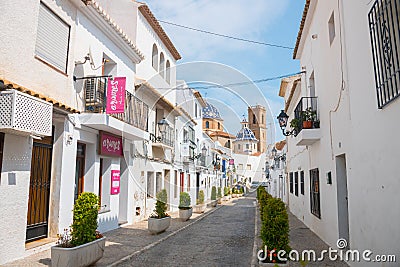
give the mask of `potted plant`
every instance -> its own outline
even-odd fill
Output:
[[[210,203],[212,207],[216,207],[217,205],[217,196],[216,187],[214,186],[212,186],[211,195],[211,203]]]
[[[217,196],[218,204],[222,204],[222,192],[221,187],[218,187],[217,192]]]
[[[102,258],[105,246],[106,238],[101,235],[97,230],[98,225],[97,218],[98,218],[99,200],[96,194],[87,192],[84,192],[79,196],[74,205],[73,212],[73,223],[71,227],[71,231],[65,229],[63,234],[58,235],[57,245],[51,248],[51,256],[52,266],[61,266],[65,267],[82,266],[88,266],[93,264]]]
[[[229,196],[229,188],[228,187],[224,187],[224,195],[223,200],[226,201],[228,200]]]
[[[202,190],[200,190],[198,194],[198,197],[196,201],[196,206],[194,208],[193,212],[198,213],[204,213],[204,212],[206,208],[206,204],[204,202],[204,191]]]
[[[242,196],[244,195],[244,187],[240,187],[239,191],[239,195]]]
[[[277,256],[279,251],[285,251],[287,256],[290,251],[289,240],[289,223],[288,216],[284,202],[277,198],[272,197],[267,193],[263,193],[265,196],[265,201],[260,202],[260,209],[262,210],[261,217],[262,224],[261,229],[261,238],[263,242],[263,252],[259,259],[260,266],[288,266],[288,262],[281,262]]]
[[[157,234],[165,231],[170,225],[171,217],[166,213],[167,207],[167,193],[166,189],[163,189],[156,194],[157,201],[156,202],[154,213],[149,217],[148,222],[148,230],[149,230],[151,234]]]
[[[238,195],[238,191],[235,187],[233,188],[232,189],[232,198],[238,198],[239,196]]]
[[[308,107],[308,108],[301,112],[301,116],[303,121],[303,128],[305,129],[309,129],[313,127],[313,123],[316,119],[316,111],[315,111],[310,107]]]
[[[179,217],[181,221],[186,221],[192,216],[192,212],[193,210],[191,206],[190,207],[191,201],[190,195],[186,192],[181,192],[180,194],[179,211]]]
[[[297,131],[300,127],[299,128],[300,124],[300,120],[296,118],[293,118],[290,122],[290,126],[291,128],[296,130]]]

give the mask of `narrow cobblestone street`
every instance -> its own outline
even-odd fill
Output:
[[[230,203],[221,207],[212,214],[175,235],[154,247],[131,259],[118,266],[250,266],[252,257],[254,234],[255,198],[251,196],[234,200]]]

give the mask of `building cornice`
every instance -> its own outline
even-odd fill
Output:
[[[107,13],[96,1],[92,0],[93,1],[82,1],[85,5],[80,7],[80,11],[85,15],[111,40],[136,64],[139,64],[145,58],[142,52],[138,49],[134,43],[120,27],[116,23]]]
[[[170,52],[174,58],[176,60],[180,60],[181,56],[166,33],[165,32],[154,15],[146,4],[138,2],[139,6],[138,8],[140,12],[148,22],[155,32],[160,39]]]
[[[296,41],[296,43],[293,54],[293,59],[295,59],[297,58],[297,54],[300,44],[305,26],[308,13],[310,6],[310,4],[311,0],[306,0],[305,6],[304,8],[302,17]]]

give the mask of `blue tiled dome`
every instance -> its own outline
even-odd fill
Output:
[[[236,136],[236,137],[235,141],[244,140],[258,141],[255,136],[253,132],[248,128],[247,127],[243,127],[238,133]]]
[[[213,119],[217,119],[222,120],[222,119],[219,112],[217,108],[209,103],[207,103],[206,107],[204,107],[202,111],[203,117],[204,118]]]

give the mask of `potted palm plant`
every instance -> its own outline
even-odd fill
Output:
[[[204,202],[205,195],[203,190],[200,190],[198,194],[198,197],[196,201],[196,206],[195,204],[193,212],[198,213],[204,213],[204,212],[206,208],[206,204]]]
[[[216,188],[217,187],[213,186],[211,192],[211,203],[210,203],[212,207],[216,207],[217,205],[217,195]]]
[[[228,187],[224,187],[224,195],[223,200],[226,201],[228,200],[229,196],[228,197],[229,193],[229,188]]]
[[[181,221],[186,221],[192,216],[192,212],[193,210],[191,206],[190,207],[191,201],[190,195],[186,192],[181,192],[180,194],[179,211],[179,217]]]
[[[218,187],[217,192],[217,198],[218,204],[222,204],[222,196],[221,187]]]
[[[97,230],[98,225],[97,221],[99,205],[99,200],[96,194],[87,192],[84,192],[79,196],[74,205],[73,212],[73,223],[71,227],[71,232],[67,229],[64,230],[64,234],[59,234],[58,237],[57,245],[51,248],[51,256],[52,266],[73,267],[78,266],[88,266],[93,264],[102,258],[105,246],[106,238],[101,235]]]
[[[165,231],[170,225],[171,217],[166,213],[167,207],[167,194],[166,189],[164,189],[159,192],[156,195],[157,200],[154,212],[149,218],[148,221],[148,230],[149,230],[151,234],[157,234]]]

